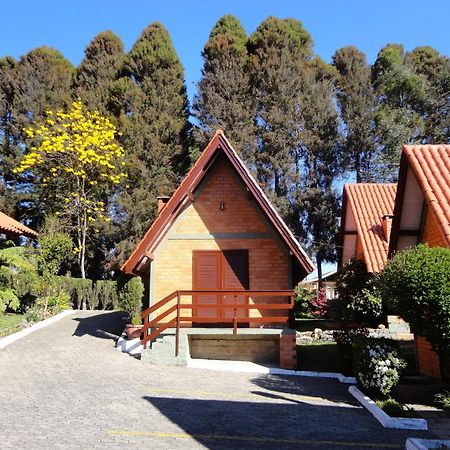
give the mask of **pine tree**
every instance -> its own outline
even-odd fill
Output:
[[[421,142],[425,127],[424,119],[420,112],[425,105],[427,93],[426,81],[409,66],[405,64],[405,52],[402,45],[389,44],[380,50],[372,70],[372,80],[379,105],[375,118],[376,122],[378,138],[382,147],[380,156],[377,162],[379,177],[386,180],[395,180],[398,172],[401,149],[404,144]]]
[[[102,115],[110,115],[110,102],[111,92],[115,82],[118,78],[123,65],[125,55],[122,40],[111,31],[106,31],[99,34],[90,42],[85,51],[85,56],[77,69],[74,85],[74,96],[80,98],[89,110],[98,110]]]
[[[45,118],[45,112],[49,109],[56,109],[65,108],[69,106],[71,102],[71,88],[75,67],[58,51],[49,47],[44,46],[32,50],[20,58],[18,70],[19,79],[21,86],[20,107],[22,128],[28,125],[31,121],[36,122]]]
[[[12,171],[14,169],[17,156],[20,152],[19,141],[20,134],[17,123],[17,101],[19,90],[19,86],[17,80],[17,63],[15,59],[11,57],[0,58],[0,211],[15,217],[16,215],[15,207],[18,200],[16,193],[16,177]]]
[[[413,71],[424,80],[426,87],[426,97],[420,112],[423,118],[425,127],[421,141],[425,143],[446,143],[450,142],[450,59],[431,47],[427,46],[425,47],[418,47],[405,55],[405,65],[412,68]]]
[[[17,155],[17,159],[23,156],[25,137],[23,130],[31,124],[42,122],[46,116],[46,111],[67,108],[71,102],[71,88],[74,71],[72,64],[58,51],[52,48],[44,46],[32,50],[20,58],[17,68],[17,82],[21,88],[16,99],[16,120],[21,153]],[[16,180],[20,185],[20,202],[23,210],[22,214],[26,213],[33,221],[32,226],[37,229],[43,221],[46,212],[39,208],[36,200],[40,187],[33,185],[33,179],[26,174]]]
[[[322,271],[321,267],[323,262],[335,262],[336,254],[333,243],[335,239],[338,227],[339,207],[339,198],[332,185],[342,173],[342,152],[339,117],[335,105],[335,98],[334,79],[337,75],[334,69],[316,57],[304,71],[303,77],[304,81],[302,96],[302,119],[303,129],[301,133],[303,156],[301,163],[302,178],[299,184],[296,201],[292,207],[295,219],[296,231],[299,235],[303,236],[308,248],[314,256],[318,270],[319,283],[320,287],[322,283]]]
[[[258,145],[254,163],[258,179],[282,215],[286,217],[290,208],[292,185],[299,176],[299,168],[298,163],[302,149],[300,135],[302,128],[301,115],[302,73],[312,54],[312,39],[299,21],[292,19],[279,19],[271,17],[261,23],[255,32],[250,36],[249,47],[253,93],[257,102],[257,112],[256,116]]]
[[[236,16],[224,15],[214,26],[202,53],[204,64],[202,72],[202,78],[197,87],[197,92],[193,104],[193,113],[199,122],[199,126],[196,130],[196,140],[201,148],[210,138],[216,129],[223,129],[227,137],[246,162],[251,159],[256,146],[254,118],[255,116],[253,96],[251,94],[251,89],[248,62],[247,35]]]
[[[146,28],[133,46],[126,58],[124,69],[125,76],[115,84],[113,100],[119,120],[119,128],[123,131],[122,144],[129,156],[128,169],[130,190],[122,193],[119,200],[124,220],[122,228],[123,233],[118,238],[122,242],[115,247],[120,260],[128,256],[129,252],[144,233],[156,215],[156,196],[171,194],[190,163],[187,151],[188,139],[188,103],[183,74],[183,69],[167,31],[160,23],[153,23]]]
[[[367,63],[365,55],[353,46],[338,49],[333,56],[333,64],[338,72],[335,83],[337,88],[336,97],[345,127],[345,150],[347,161],[347,168],[355,174],[357,182],[376,182],[375,161],[377,146],[374,121],[376,106],[374,93],[372,88],[370,67]]]

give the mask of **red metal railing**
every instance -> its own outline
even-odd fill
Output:
[[[175,327],[176,333],[175,354],[178,355],[179,349],[179,333],[181,322],[200,323],[216,323],[233,325],[233,334],[237,334],[238,323],[250,324],[255,323],[289,323],[289,312],[294,306],[294,290],[275,290],[271,291],[249,290],[234,291],[228,290],[221,291],[215,290],[177,290],[141,313],[144,320],[142,344],[147,349],[147,343],[155,339],[168,328]],[[254,298],[265,297],[283,297],[288,299],[288,303],[269,303],[249,304],[237,303],[238,297]],[[238,312],[249,312],[251,309],[260,311],[273,310],[286,311],[286,315],[255,317],[238,317]],[[234,297],[234,303],[207,303],[197,304],[193,299],[200,295],[223,297]],[[217,310],[218,316],[201,317],[195,313],[197,308]],[[155,313],[176,298],[176,303],[165,310],[150,321],[150,315]],[[191,315],[185,317],[180,314],[182,309],[188,309],[192,311]],[[175,316],[166,322],[160,322],[175,311]],[[185,303],[181,298],[189,295],[192,301]],[[226,317],[225,311],[233,310],[233,317]]]

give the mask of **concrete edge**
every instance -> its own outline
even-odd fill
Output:
[[[65,310],[49,318],[39,322],[35,324],[28,328],[22,330],[0,339],[0,349],[2,349],[9,345],[26,336],[59,320],[63,318],[76,312],[78,310]]]
[[[349,393],[359,401],[385,428],[401,429],[424,430],[428,430],[427,422],[425,419],[405,418],[395,418],[391,417],[378,407],[375,402],[365,395],[355,386],[350,386],[348,389]]]
[[[209,360],[188,358],[187,365],[188,368],[195,368],[222,371],[228,371],[248,373],[258,373],[278,375],[284,375],[304,377],[329,378],[338,380],[342,383],[355,384],[356,382],[355,378],[351,377],[347,377],[340,373],[307,371],[299,371],[272,367],[246,361]]]
[[[423,450],[443,448],[450,448],[450,440],[427,439],[411,438],[406,439],[406,450]]]
[[[126,332],[124,331],[119,338],[116,344],[116,349],[121,352],[130,354],[134,356],[140,355],[143,347],[139,338],[128,340],[126,337]]]

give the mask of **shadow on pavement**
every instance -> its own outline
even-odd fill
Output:
[[[128,314],[122,311],[116,311],[112,312],[107,312],[85,317],[81,317],[73,318],[72,320],[79,322],[73,336],[80,336],[89,335],[103,339],[110,339],[117,340],[125,328],[128,321]]]
[[[194,439],[206,448],[214,450],[231,448],[248,449],[332,449],[336,450],[353,449],[403,449],[409,432],[401,430],[385,430],[371,417],[359,408],[354,408],[313,404],[303,401],[288,403],[277,401],[257,401],[213,400],[157,397],[144,396],[145,400],[167,417],[170,421],[183,429],[188,437]],[[170,440],[184,437],[178,433],[150,431],[147,432],[149,442],[162,437],[165,445],[170,445]],[[123,437],[127,436],[126,431],[122,431]],[[140,436],[145,436],[145,430]]]

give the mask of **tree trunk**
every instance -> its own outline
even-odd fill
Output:
[[[321,289],[322,289],[323,285],[322,276],[322,271],[321,262],[322,264],[321,258],[317,257],[316,259],[318,274],[318,288]]]

